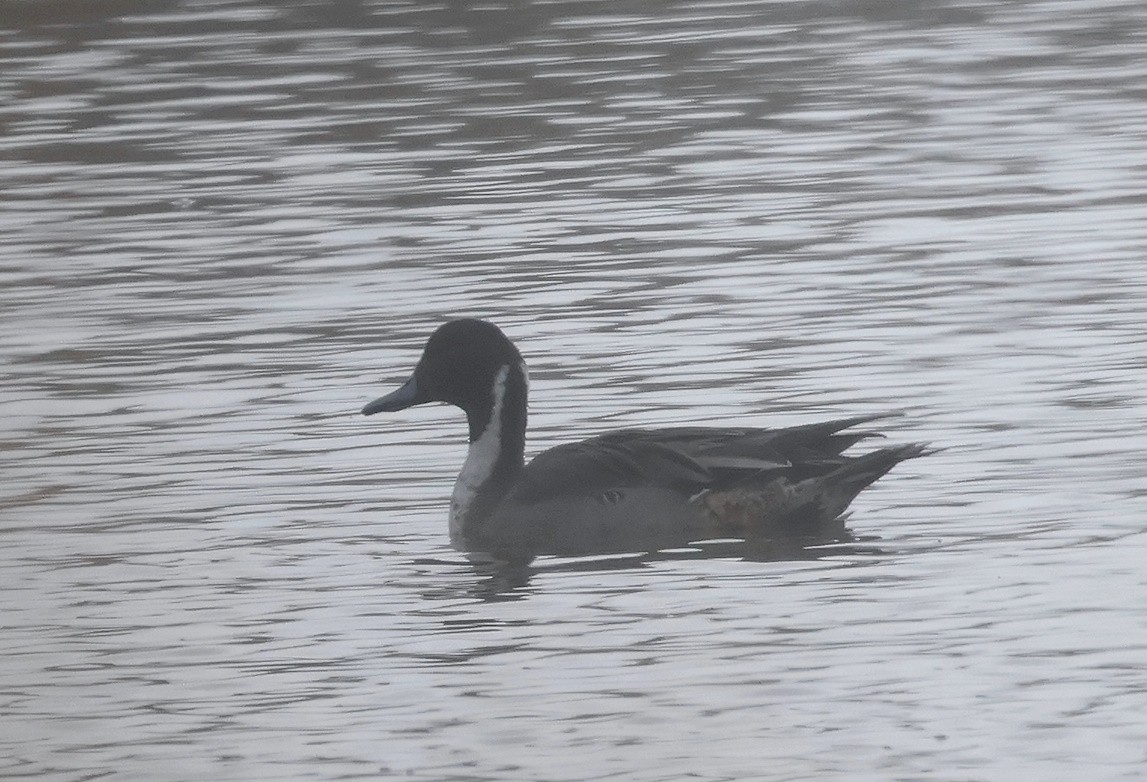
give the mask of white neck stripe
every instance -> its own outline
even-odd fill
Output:
[[[449,523],[451,540],[457,545],[463,541],[463,530],[475,499],[482,488],[492,477],[501,454],[502,426],[506,389],[510,368],[508,364],[500,368],[494,378],[492,393],[492,408],[488,424],[476,440],[470,443],[465,461],[454,485]]]

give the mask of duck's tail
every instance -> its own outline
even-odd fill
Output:
[[[832,518],[840,516],[860,492],[880,478],[900,462],[934,453],[938,450],[920,442],[878,449],[855,458],[830,473],[814,480],[820,484],[819,501],[822,518]]]
[[[715,490],[707,489],[692,497],[691,501],[703,510],[704,518],[711,524],[705,530],[711,534],[787,535],[817,533],[826,524],[839,521],[854,498],[865,488],[877,480],[902,461],[933,453],[935,449],[923,444],[908,444],[879,449],[857,457],[846,457],[847,461],[830,472],[796,481],[781,475],[758,485],[744,485]]]
[[[878,449],[857,457],[826,476],[826,480],[845,485],[856,485],[858,491],[876,481],[899,463],[906,460],[932,454],[939,450],[922,443],[912,443],[903,445]]]

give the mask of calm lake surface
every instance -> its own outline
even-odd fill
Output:
[[[34,780],[749,780],[1133,780],[1147,768],[1147,3],[1131,2],[603,2],[45,2],[0,4],[0,578],[0,778]],[[855,542],[762,562],[710,549],[602,562],[543,559],[517,580],[476,568],[447,545],[446,506],[466,445],[461,414],[440,405],[365,420],[358,408],[406,378],[430,330],[456,315],[495,319],[520,345],[532,369],[531,451],[614,427],[683,423],[785,425],[891,409],[890,442],[931,441],[945,451],[901,465],[853,504]]]

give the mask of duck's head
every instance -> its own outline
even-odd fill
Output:
[[[461,319],[445,323],[432,334],[412,375],[400,388],[367,404],[361,412],[366,415],[382,412],[391,412],[430,402],[443,402],[457,406],[469,414],[489,409],[496,378],[503,367],[518,367],[523,362],[520,353],[498,327],[489,322],[473,319]]]

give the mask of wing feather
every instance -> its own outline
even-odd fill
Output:
[[[829,472],[848,461],[840,452],[873,433],[839,433],[845,429],[885,417],[878,414],[779,429],[700,427],[680,427],[618,430],[580,442],[561,445],[541,453],[525,467],[513,492],[516,502],[538,502],[569,493],[591,496],[612,489],[640,486],[673,488],[691,492],[705,488],[756,483],[784,471],[796,479]]]

